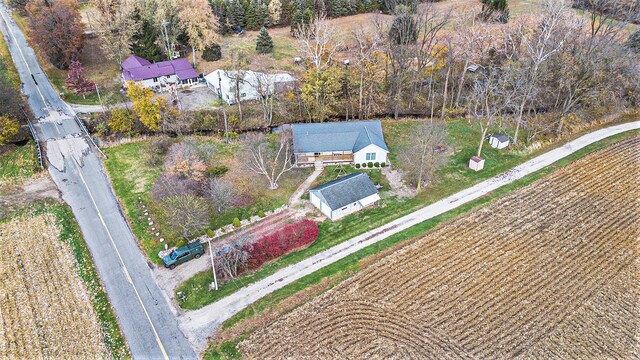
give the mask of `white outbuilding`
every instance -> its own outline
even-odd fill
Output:
[[[376,187],[366,173],[353,173],[316,187],[309,191],[311,203],[330,219],[333,221],[372,205],[376,203],[380,198]]]
[[[494,134],[490,136],[489,141],[490,146],[497,149],[501,149],[506,148],[509,144],[510,142],[508,137],[502,134]]]

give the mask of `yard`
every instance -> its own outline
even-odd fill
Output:
[[[109,158],[104,163],[110,177],[116,194],[120,200],[134,232],[150,260],[157,263],[161,261],[157,254],[159,250],[164,250],[164,244],[158,240],[162,236],[169,247],[186,242],[167,223],[167,219],[159,207],[154,205],[150,195],[152,186],[162,171],[162,164],[150,165],[145,154],[149,152],[148,146],[151,139],[121,145],[105,149]],[[238,161],[237,156],[242,149],[241,143],[234,141],[227,145],[219,137],[196,137],[197,142],[211,149],[212,156],[208,161],[208,166],[229,169],[221,178],[231,182],[240,194],[240,204],[220,213],[212,213],[210,217],[209,228],[216,229],[232,223],[234,218],[247,219],[264,211],[269,211],[284,205],[295,190],[312,171],[305,169],[296,169],[284,175],[278,189],[272,191],[267,189],[266,181],[248,170]],[[147,217],[151,217],[154,225],[150,226]],[[156,236],[155,232],[160,232],[161,236]],[[148,210],[149,216],[143,214]],[[158,230],[151,230],[155,226]]]
[[[300,251],[288,254],[264,266],[255,272],[238,278],[229,283],[221,285],[217,292],[208,291],[208,285],[212,280],[212,275],[206,272],[200,273],[178,287],[176,291],[180,291],[186,294],[186,300],[179,305],[185,309],[196,309],[213,302],[233,292],[237,289],[269,275],[281,268],[306,258],[369,230],[389,222],[406,214],[483,180],[505,171],[525,161],[541,151],[496,150],[486,146],[482,156],[486,158],[485,170],[479,172],[469,171],[467,164],[470,157],[475,154],[479,132],[477,127],[469,126],[466,119],[456,119],[447,122],[450,141],[450,162],[439,171],[439,181],[412,198],[399,198],[385,196],[385,186],[383,188],[381,206],[368,209],[348,216],[336,222],[326,221],[319,224],[320,232],[319,238],[310,246]],[[386,120],[382,122],[386,142],[391,152],[390,162],[394,163],[394,152],[405,143],[413,128],[420,123],[416,120]],[[357,171],[349,166],[341,167],[327,167],[328,171],[322,174],[317,184],[335,179],[340,172],[348,173]],[[379,170],[362,170],[368,172],[375,183],[380,183],[384,186],[388,185]]]

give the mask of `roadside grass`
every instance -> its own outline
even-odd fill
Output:
[[[21,82],[20,78],[12,58],[6,42],[3,36],[0,36],[0,76],[2,80],[12,85],[16,90],[20,90]]]
[[[26,145],[20,146],[10,146],[9,149],[0,155],[0,182],[28,178],[34,175],[39,169],[36,152],[35,144],[33,141],[29,141]]]
[[[164,249],[164,245],[150,228],[147,216],[144,216],[145,208],[140,207],[140,200],[146,206],[154,224],[169,247],[181,244],[185,241],[169,226],[160,208],[154,205],[150,194],[152,185],[163,170],[162,164],[155,167],[148,164],[145,154],[149,140],[109,147],[105,151],[109,157],[105,160],[105,167],[110,178],[116,195],[120,201],[134,233],[148,257],[153,263],[160,264],[161,260],[156,254]],[[195,137],[197,143],[214,146],[214,154],[208,165],[215,166],[227,166],[229,170],[223,178],[232,182],[243,198],[245,204],[224,211],[218,214],[210,214],[209,228],[216,229],[232,223],[234,218],[247,219],[263,211],[273,210],[285,204],[291,195],[310,173],[310,170],[297,169],[283,176],[278,189],[270,191],[262,178],[253,174],[237,161],[236,155],[241,149],[241,144],[233,142],[228,145],[216,137]]]
[[[103,288],[93,262],[88,248],[82,237],[79,227],[75,221],[73,214],[68,206],[57,203],[46,205],[41,211],[54,214],[61,228],[60,239],[70,245],[73,251],[78,271],[89,291],[93,300],[93,304],[105,335],[105,342],[111,353],[115,359],[126,359],[131,357],[129,353],[127,345],[119,327],[115,313],[111,306],[108,296]]]
[[[448,212],[414,226],[346,257],[296,281],[266,296],[233,316],[222,324],[222,329],[229,329],[243,321],[257,317],[265,311],[274,309],[278,303],[296,293],[318,283],[329,277],[340,277],[341,281],[345,280],[363,268],[365,263],[377,260],[373,256],[385,250],[395,248],[394,251],[409,244],[423,237],[431,230],[442,224],[443,225],[467,213],[489,205],[512,191],[519,189],[565,166],[594,152],[626,139],[640,135],[640,130],[634,130],[613,136],[592,144],[557,162],[510,184],[504,186],[482,197]],[[224,353],[226,358],[241,358],[236,345],[249,335],[255,328],[231,340],[218,344],[213,341],[203,355],[204,359],[220,359]]]
[[[144,160],[145,142],[135,142],[105,149],[107,156],[104,164],[111,181],[114,191],[122,205],[125,214],[135,235],[147,256],[153,263],[161,264],[161,259],[156,255],[159,251],[164,250],[163,244],[153,237],[144,214],[144,209],[138,205],[141,200],[147,206],[151,204],[149,193],[151,186],[159,175],[161,169],[148,166]],[[164,230],[159,224],[160,232]]]

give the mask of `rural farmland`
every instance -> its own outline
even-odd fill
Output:
[[[640,161],[640,137],[634,137],[588,156],[484,208],[443,226],[364,269],[352,278],[255,333],[239,344],[240,352],[249,358],[285,358],[295,354],[297,358],[515,358],[630,358],[638,356],[637,330],[640,326],[638,258],[640,229],[637,212],[640,180],[637,165]]]
[[[28,358],[78,358],[87,359],[112,357],[105,344],[104,334],[95,310],[92,306],[92,299],[76,268],[74,256],[69,245],[57,239],[60,233],[54,215],[45,214],[32,217],[24,216],[15,218],[0,225],[0,251],[3,255],[0,262],[0,353],[1,359]]]

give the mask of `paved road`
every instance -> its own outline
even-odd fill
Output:
[[[6,40],[23,83],[23,93],[29,97],[29,104],[38,120],[37,131],[46,148],[49,173],[60,190],[64,199],[71,207],[94,259],[95,264],[118,318],[133,357],[137,359],[162,359],[197,358],[193,348],[179,328],[175,314],[162,293],[153,280],[150,269],[139,249],[130,230],[121,213],[99,159],[73,118],[74,113],[59,97],[43,72],[20,30],[13,22],[9,10],[0,2],[0,28]]]
[[[410,227],[447,212],[545,167],[561,159],[590,144],[619,133],[640,128],[640,120],[607,128],[590,133],[524,163],[504,173],[484,181],[398,219],[333,247],[300,262],[289,266],[220,300],[201,309],[189,312],[182,316],[180,322],[191,340],[198,349],[206,345],[206,337],[212,335],[214,330],[224,321],[256,301],[278,289],[362,249]]]

